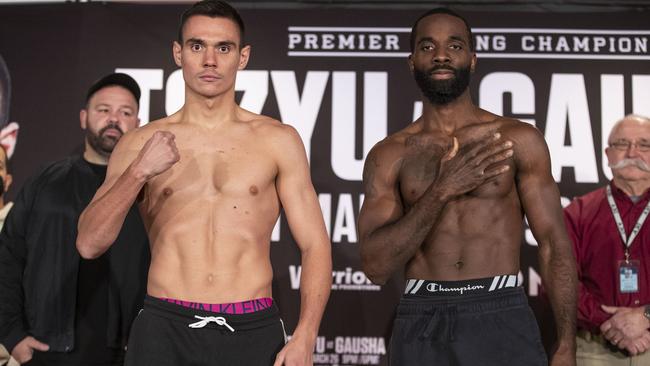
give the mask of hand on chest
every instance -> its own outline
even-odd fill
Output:
[[[450,156],[450,151],[454,150],[452,137],[440,134],[425,134],[412,136],[406,140],[405,152],[400,171],[399,178],[401,194],[406,203],[411,203],[415,201],[442,175],[452,176],[452,181],[456,178],[458,184],[464,183],[465,178],[472,174],[479,175],[501,165],[509,165],[510,169],[504,173],[484,180],[465,193],[467,197],[483,198],[500,197],[508,194],[513,190],[515,166],[513,159],[509,159],[492,164],[487,159],[471,159],[471,157],[483,155],[489,157],[487,150],[490,146],[487,142],[483,143],[475,136],[476,132],[471,131],[461,131],[455,136],[458,141],[458,148],[455,154],[455,161],[447,163]],[[469,164],[477,164],[481,161],[486,162],[480,167],[472,168]],[[469,165],[459,169],[459,165]],[[450,169],[449,165],[455,165],[456,167]]]

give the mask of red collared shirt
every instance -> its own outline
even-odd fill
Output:
[[[640,261],[639,275],[639,291],[635,293],[618,293],[618,262],[624,259],[625,248],[619,233],[612,213],[607,200],[606,190],[604,187],[577,198],[565,208],[564,213],[568,234],[574,244],[574,250],[577,260],[579,287],[578,314],[578,328],[597,333],[601,323],[611,317],[600,308],[601,304],[614,306],[635,307],[650,304],[650,217],[644,224],[629,249],[631,259]],[[624,192],[611,184],[614,199],[618,208],[628,237],[650,198],[650,190],[646,191],[635,204]]]

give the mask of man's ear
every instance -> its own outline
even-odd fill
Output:
[[[250,45],[246,45],[241,49],[240,54],[240,59],[239,63],[238,70],[243,70],[247,65],[250,55],[251,50],[251,46]]]
[[[87,126],[87,117],[88,113],[86,109],[81,109],[80,112],[79,116],[80,118],[80,126],[82,130],[86,130]]]
[[[472,74],[475,70],[475,69],[477,62],[477,57],[475,52],[473,52],[472,55],[472,57],[470,65],[470,71]]]
[[[176,41],[173,42],[173,46],[172,48],[174,61],[178,67],[182,67],[182,58],[181,54],[182,48],[181,44]]]
[[[607,159],[608,163],[608,165],[612,163],[612,159],[610,159],[610,154],[612,150],[612,148],[608,146],[605,149],[605,155]]]

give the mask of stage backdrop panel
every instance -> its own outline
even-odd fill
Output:
[[[253,46],[248,68],[239,73],[236,87],[239,104],[252,111],[269,115],[297,128],[304,142],[332,246],[333,257],[332,292],[316,344],[315,359],[318,365],[386,365],[392,316],[404,283],[399,275],[383,286],[371,284],[361,270],[356,229],[357,215],[363,199],[361,180],[364,157],[376,142],[411,123],[421,112],[420,96],[407,66],[410,27],[421,12],[416,10],[306,9],[241,9],[247,25],[246,41]],[[649,12],[602,14],[485,12],[465,13],[473,29],[479,63],[471,83],[473,101],[489,111],[535,124],[549,143],[554,177],[560,187],[563,203],[606,183],[609,174],[603,152],[609,127],[628,112],[650,115]],[[61,4],[57,5],[0,6],[0,54],[6,59],[13,82],[10,120],[20,123],[18,142],[12,161],[15,183],[9,195],[13,197],[25,179],[45,163],[82,150],[78,116],[87,87],[101,75],[114,71],[127,72],[137,79],[143,91],[140,114],[143,124],[176,111],[182,105],[184,92],[181,72],[172,61],[171,50],[182,5]],[[280,219],[273,234],[272,257],[275,275],[274,295],[290,332],[295,328],[299,307],[300,258],[284,218]],[[545,300],[537,261],[537,245],[528,228],[522,235],[521,279],[540,322],[547,348],[554,338],[549,306]]]

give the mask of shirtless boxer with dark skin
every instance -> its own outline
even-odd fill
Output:
[[[233,8],[221,2],[206,1],[194,6],[182,27],[182,36],[173,46],[174,61],[182,68],[185,82],[185,104],[179,112],[126,134],[111,156],[106,180],[80,219],[77,246],[83,257],[95,257],[109,248],[118,232],[127,208],[139,197],[139,207],[150,239],[152,255],[144,311],[134,322],[126,363],[139,366],[176,364],[310,365],[317,332],[331,286],[331,257],[329,240],[311,178],[303,144],[297,132],[290,126],[240,108],[235,102],[235,76],[248,62],[250,46],[243,44],[243,24]],[[282,208],[302,255],[301,310],[299,321],[291,340],[284,346],[283,327],[276,313],[267,314],[271,309],[252,311],[269,305],[273,272],[270,260],[270,237]],[[178,304],[202,304],[201,312],[189,313]],[[181,320],[178,326],[166,325],[166,319]],[[202,333],[210,327],[216,334]],[[174,299],[172,305],[160,299]],[[234,315],[224,312],[239,309]]]
[[[531,125],[492,114],[474,105],[469,94],[469,76],[477,64],[469,28],[461,17],[444,9],[437,9],[422,17],[414,28],[409,65],[424,96],[423,115],[409,126],[378,143],[367,156],[363,178],[365,197],[359,220],[361,256],[365,272],[373,282],[383,284],[395,273],[403,269],[408,282],[406,293],[399,306],[391,344],[391,362],[397,365],[414,365],[448,361],[455,365],[541,365],[546,363],[537,329],[521,288],[516,287],[524,214],[538,243],[541,274],[551,302],[557,326],[558,346],[551,359],[551,365],[575,365],[576,273],[571,245],[564,229],[558,189],[551,175],[549,154],[543,136]],[[526,326],[504,324],[502,319],[479,319],[480,315],[508,307],[515,307],[516,314],[502,314],[508,319],[521,317]],[[441,329],[452,329],[450,338],[429,340],[425,338]],[[491,322],[495,323],[483,333],[472,324]],[[432,314],[447,314],[429,324],[430,329],[419,329],[428,323]],[[418,346],[408,337],[414,333],[420,333]],[[410,325],[414,315],[423,313],[424,317]],[[494,329],[501,333],[491,334]]]

